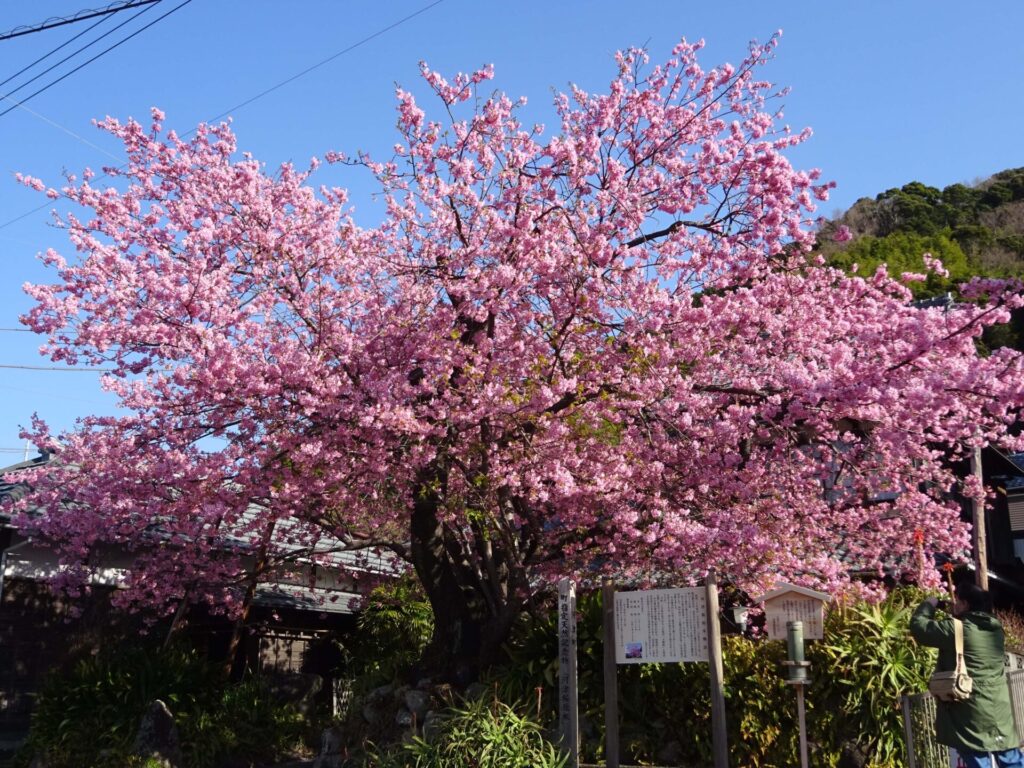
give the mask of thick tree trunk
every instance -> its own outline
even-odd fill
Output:
[[[225,675],[230,678],[236,678],[241,677],[245,670],[245,664],[239,658],[239,652],[260,577],[266,568],[268,560],[269,548],[277,521],[272,521],[263,533],[252,569],[246,578],[246,584],[240,612],[234,623],[225,661],[224,670]]]
[[[414,503],[411,528],[412,558],[415,569],[435,614],[433,635],[422,660],[422,675],[464,687],[478,678],[481,672],[500,660],[502,646],[523,606],[511,585],[512,577],[506,568],[492,568],[488,577],[482,578],[480,569],[444,529],[437,516],[439,498],[428,483],[423,483]]]

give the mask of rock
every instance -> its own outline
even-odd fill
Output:
[[[364,720],[371,725],[381,725],[393,710],[395,689],[394,685],[385,685],[370,691],[363,700],[362,713]]]
[[[323,689],[324,681],[320,675],[300,673],[278,673],[265,678],[264,685],[273,698],[281,703],[293,705],[300,713],[307,715],[312,712],[316,695]]]
[[[440,733],[443,722],[443,717],[437,712],[432,710],[427,712],[422,722],[422,735],[424,740],[432,743]]]
[[[416,719],[417,723],[422,723],[429,707],[430,701],[430,694],[422,690],[412,689],[405,692],[403,698],[404,706]]]
[[[340,727],[334,726],[325,729],[321,735],[320,753],[313,764],[313,768],[341,768],[345,754],[343,733]]]
[[[403,708],[404,709],[399,709],[395,716],[395,724],[405,728],[412,726],[416,719],[413,713]]]
[[[682,757],[683,749],[680,742],[673,740],[664,745],[658,752],[656,758],[659,764],[666,765],[678,765]]]
[[[159,700],[155,700],[148,708],[141,721],[132,750],[134,754],[163,768],[182,768],[182,759],[179,736],[173,716],[165,704]]]
[[[868,764],[868,757],[863,748],[855,742],[851,741],[847,741],[843,743],[839,764],[840,768],[862,768]]]
[[[475,682],[466,687],[464,697],[468,700],[475,701],[481,699],[491,691],[490,687],[479,682]]]
[[[370,691],[365,698],[365,702],[374,705],[378,705],[384,703],[393,697],[395,692],[395,686],[392,684],[386,684]]]

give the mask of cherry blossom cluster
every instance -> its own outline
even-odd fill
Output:
[[[434,120],[408,90],[397,90],[398,144],[389,160],[327,152],[328,161],[368,170],[378,182],[387,210],[381,223],[356,225],[342,189],[313,186],[317,163],[302,171],[286,164],[272,172],[238,149],[229,125],[204,125],[188,140],[164,128],[157,110],[150,126],[108,119],[98,125],[124,142],[127,166],[68,180],[59,193],[74,258],[46,252],[56,282],[26,287],[36,303],[23,322],[48,339],[42,351],[55,361],[111,367],[103,385],[118,396],[124,415],[82,419],[76,430],[58,437],[37,421],[25,436],[59,450],[60,466],[38,474],[21,522],[59,547],[70,582],[111,542],[139,557],[121,601],[169,610],[184,597],[235,611],[243,581],[263,554],[268,572],[286,567],[297,546],[313,553],[326,539],[350,550],[386,551],[411,562],[432,542],[488,601],[522,604],[541,577],[614,575],[691,584],[711,568],[753,591],[783,578],[840,590],[857,574],[888,572],[928,582],[935,553],[963,554],[969,537],[949,494],[959,486],[948,462],[976,444],[1020,445],[1008,432],[1024,399],[1020,355],[1006,350],[979,357],[975,340],[1022,302],[1019,285],[974,285],[971,302],[948,308],[916,309],[902,278],[881,270],[868,280],[832,270],[812,258],[814,211],[832,184],[792,167],[784,153],[810,134],[790,131],[772,108],[779,91],[756,76],[775,48],[775,38],[736,64],[703,70],[696,45],[682,41],[664,64],[651,66],[643,50],[622,52],[607,90],[594,94],[576,88],[556,98],[557,133],[519,122],[523,102],[487,90],[492,68],[447,80],[423,66],[423,78],[442,103]],[[432,528],[409,523],[428,506]]]

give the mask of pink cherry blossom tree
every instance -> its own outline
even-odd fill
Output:
[[[693,584],[711,567],[749,589],[784,578],[837,589],[857,570],[910,569],[910,578],[935,579],[921,564],[935,552],[964,553],[968,534],[947,494],[957,483],[944,460],[977,443],[1004,442],[1024,396],[1020,356],[1007,349],[979,358],[974,339],[1021,302],[1018,286],[979,281],[974,302],[945,309],[912,307],[905,276],[851,277],[814,260],[812,213],[831,185],[792,167],[783,153],[809,135],[789,132],[771,106],[778,91],[756,75],[775,48],[775,38],[737,65],[702,70],[697,45],[681,41],[665,64],[651,67],[643,50],[623,52],[607,92],[570,91],[554,102],[561,124],[552,135],[519,122],[520,104],[487,89],[490,68],[449,81],[423,67],[441,117],[431,120],[409,92],[397,90],[399,140],[389,161],[328,153],[326,160],[367,168],[379,184],[387,212],[378,226],[358,227],[347,210],[345,190],[311,186],[317,166],[267,170],[237,147],[228,125],[201,126],[190,140],[164,130],[157,110],[151,127],[108,119],[99,125],[123,140],[129,162],[101,186],[89,172],[50,195],[77,205],[62,218],[77,255],[44,254],[58,281],[27,287],[36,304],[23,321],[49,339],[44,351],[54,360],[112,367],[104,385],[118,395],[126,415],[83,419],[75,431],[57,437],[38,421],[27,433],[41,445],[59,444],[62,467],[39,476],[29,502],[42,512],[24,521],[60,548],[73,586],[99,544],[112,542],[136,552],[140,560],[119,600],[171,612],[183,601],[204,601],[235,614],[244,610],[257,578],[289,558],[278,539],[312,548],[327,536],[353,551],[387,550],[415,571],[432,604],[437,624],[427,660],[444,673],[489,664],[512,624],[548,580],[564,573]],[[225,550],[228,535],[248,546]]]

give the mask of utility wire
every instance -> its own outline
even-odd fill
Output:
[[[440,4],[443,0],[435,0],[435,1],[415,12],[393,23],[349,46],[318,63],[235,106],[208,121],[213,122],[236,110],[248,105],[287,84],[344,54],[394,29],[424,12]],[[0,231],[36,213],[49,207],[52,203],[48,202],[0,224]],[[196,131],[194,129],[182,135],[187,136]]]
[[[1,99],[12,104],[40,120],[54,127],[70,136],[85,145],[110,158],[116,162],[121,162],[122,158],[117,156],[105,149],[93,143],[62,125],[29,107],[23,105],[13,99],[10,99],[5,96],[0,96]]]
[[[87,9],[78,12],[70,17],[54,17],[36,25],[28,26],[19,26],[8,32],[0,34],[0,41],[4,41],[9,39],[58,27],[82,21],[99,16],[104,17],[111,14],[143,5],[159,2],[161,0],[124,0],[124,2],[115,3],[105,9]]]
[[[29,64],[0,83],[0,87],[6,84],[65,47],[75,40],[84,35],[107,20],[107,17],[104,16],[84,30],[73,36],[63,43]]]
[[[82,52],[150,10],[154,6],[150,6],[143,9],[129,18],[73,52],[4,95],[4,98],[8,98]],[[106,53],[122,43],[119,42],[76,68],[72,70],[43,88],[37,91],[19,103],[25,102],[54,85]],[[12,107],[0,114],[2,116],[16,107]],[[137,34],[146,28],[146,26],[134,33]],[[9,81],[18,75],[8,78]],[[130,36],[120,42],[126,41]]]
[[[343,55],[392,30],[438,5],[445,0],[436,0],[428,5],[385,27],[369,35],[313,65],[242,102],[232,107],[207,121],[212,123],[244,107],[278,89],[296,80]]]
[[[0,369],[11,369],[41,371],[56,371],[67,372],[90,373],[95,373],[116,372],[117,369],[103,368],[75,368],[56,366],[36,366],[24,365],[0,364]]]

